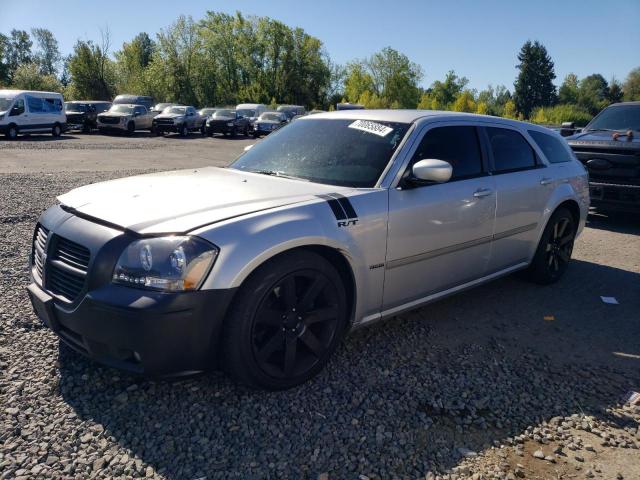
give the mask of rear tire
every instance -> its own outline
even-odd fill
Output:
[[[577,226],[569,210],[565,208],[557,209],[549,220],[542,235],[532,262],[528,269],[524,271],[525,277],[531,281],[543,285],[552,284],[559,280],[567,269],[573,248]]]
[[[53,127],[52,130],[52,136],[55,137],[60,137],[62,133],[62,130],[60,125],[56,123]]]
[[[200,132],[202,136],[207,136],[207,133],[206,126],[207,125],[203,124],[200,129]]]
[[[223,328],[221,342],[223,368],[235,379],[251,386],[271,390],[287,389],[304,383],[319,373],[337,347],[344,334],[348,320],[347,300],[343,281],[334,267],[322,257],[314,253],[305,251],[295,251],[283,254],[259,267],[244,283],[233,302],[233,306]]]

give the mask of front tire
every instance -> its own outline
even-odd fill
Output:
[[[52,136],[55,137],[60,137],[62,133],[62,130],[60,125],[56,123],[53,127],[52,130]]]
[[[17,139],[19,133],[18,128],[15,124],[10,124],[6,132],[6,136],[9,140],[13,140]]]
[[[221,343],[223,367],[232,377],[250,386],[272,390],[286,389],[302,384],[319,373],[337,347],[346,329],[348,318],[347,300],[343,281],[334,267],[322,257],[312,252],[296,251],[283,254],[266,263],[253,273],[239,291],[224,327]]]
[[[555,283],[562,277],[568,266],[572,252],[577,229],[574,219],[570,211],[564,208],[559,208],[551,217],[543,233],[531,264],[525,272],[526,277],[533,282],[544,285]]]
[[[183,137],[187,137],[189,132],[188,128],[186,124],[183,124],[180,128],[180,135]]]
[[[134,122],[129,122],[127,125],[127,134],[129,135],[133,135],[135,131],[135,126]]]

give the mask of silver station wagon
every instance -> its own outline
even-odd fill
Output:
[[[535,283],[555,283],[567,269],[575,239],[584,227],[589,205],[587,173],[560,135],[542,127],[493,117],[430,111],[350,110],[302,117],[249,148],[228,168],[206,168],[143,175],[81,187],[59,197],[59,203],[42,213],[33,234],[32,282],[28,289],[36,313],[68,346],[104,364],[151,376],[171,376],[219,368],[241,381],[258,388],[281,389],[298,385],[319,373],[348,331],[519,270]]]

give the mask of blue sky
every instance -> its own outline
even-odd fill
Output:
[[[571,71],[580,77],[599,72],[609,79],[614,76],[621,81],[633,67],[640,66],[640,0],[616,0],[615,4],[592,0],[572,1],[531,0],[527,2],[515,0],[378,1],[290,0],[187,1],[111,0],[104,2],[81,0],[45,1],[23,0],[0,0],[0,32],[7,33],[13,28],[28,30],[38,26],[50,29],[56,36],[64,53],[70,52],[77,38],[98,39],[100,28],[109,27],[115,50],[142,30],[153,36],[159,29],[168,26],[182,13],[200,19],[207,10],[232,12],[239,10],[246,15],[270,16],[292,26],[298,26],[322,40],[332,59],[340,63],[367,56],[388,45],[404,53],[424,68],[425,76],[422,85],[427,86],[451,69],[469,78],[471,87],[481,89],[490,84],[503,84],[511,89],[516,74],[517,52],[526,39],[539,40],[546,46],[556,65],[557,84]]]

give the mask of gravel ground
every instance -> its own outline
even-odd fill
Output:
[[[351,334],[320,377],[292,391],[274,393],[250,391],[215,373],[175,382],[153,382],[102,367],[65,348],[32,314],[24,288],[28,282],[27,258],[33,227],[39,213],[54,201],[56,195],[83,184],[130,174],[126,170],[0,175],[0,478],[168,478],[172,479],[253,478],[371,479],[378,478],[542,478],[640,478],[640,407],[622,406],[621,396],[629,390],[640,390],[640,230],[638,219],[593,217],[576,246],[573,265],[559,284],[539,288],[512,276]],[[16,148],[0,147],[0,163],[15,161]],[[47,168],[35,154],[25,170]],[[603,305],[599,295],[615,295],[620,305]],[[65,160],[53,157],[56,168]]]

